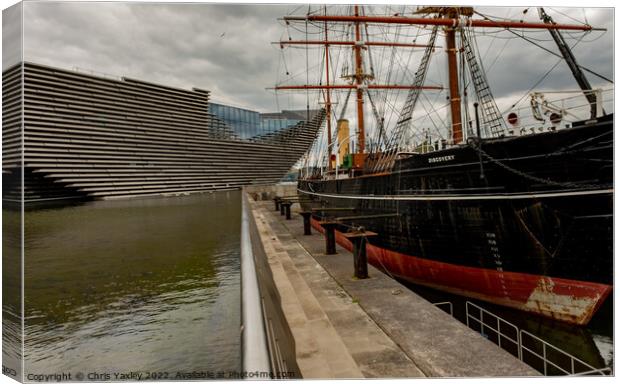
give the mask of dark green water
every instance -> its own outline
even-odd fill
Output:
[[[25,213],[25,374],[59,372],[106,373],[134,371],[153,372],[238,371],[240,363],[240,293],[239,280],[240,192],[222,192],[204,195],[119,201],[99,201],[71,207],[30,211]]]

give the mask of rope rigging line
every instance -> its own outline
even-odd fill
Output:
[[[472,130],[471,119],[469,108],[469,94],[468,89],[470,85],[469,81],[468,81],[471,76],[467,76],[467,67],[465,57],[465,52],[462,48],[459,53],[460,54],[461,74],[462,88],[463,110],[465,115],[464,124],[466,124],[466,128],[463,131],[465,135],[465,139],[474,135]]]
[[[410,127],[413,112],[417,103],[421,91],[419,87],[423,85],[426,76],[431,54],[434,48],[438,28],[435,27],[427,46],[419,67],[416,73],[416,77],[414,83],[415,88],[411,89],[407,95],[407,99],[389,141],[386,146],[386,151],[380,155],[380,157],[376,163],[372,165],[375,171],[381,171],[392,166],[402,142],[404,134]]]
[[[565,59],[561,58],[538,80],[538,81],[516,102],[509,108],[505,111],[504,110],[503,115],[515,107],[529,95],[533,89],[534,89],[547,78],[547,76]],[[572,50],[581,40],[578,40],[570,49]]]
[[[372,110],[378,125],[379,129],[377,144],[377,148],[380,148],[380,145],[382,138],[385,143],[387,141],[387,137],[385,135],[385,128],[383,123],[383,119],[379,116],[378,112],[372,97],[371,96],[371,92],[368,90],[366,90],[367,95],[369,100],[371,104]]]
[[[485,136],[499,136],[504,134],[505,128],[504,121],[493,97],[484,68],[478,58],[479,49],[471,28],[465,28],[461,30],[461,41],[463,48],[465,58],[469,67],[469,71],[479,103],[483,126],[482,126]]]
[[[485,52],[481,58],[481,61],[485,61],[487,57],[490,52],[492,47],[497,39],[497,37],[496,35],[492,35],[493,39],[489,45],[488,46]],[[511,15],[513,10],[510,8],[509,7],[505,18],[503,19],[507,20],[510,19],[510,15]]]
[[[559,58],[563,59],[561,55],[555,52],[554,52],[547,48],[524,36],[519,34],[512,30],[507,30],[510,32],[524,40],[534,45]],[[606,81],[612,84],[614,83],[614,81],[600,74],[593,71],[588,68],[581,65],[578,65],[581,69]]]
[[[531,44],[536,46],[557,57],[562,57],[562,56],[539,44],[533,39],[525,36],[525,34],[520,34],[516,32],[512,29],[506,29],[493,33],[499,33],[507,31]],[[613,84],[613,80],[612,80],[581,65],[578,65],[581,69],[608,82]],[[473,12],[487,20],[492,20],[492,17],[476,11]],[[578,34],[578,37],[571,37],[580,41],[586,36],[579,32],[573,32],[574,34]],[[538,41],[552,42],[554,39],[535,39]],[[584,23],[574,18],[571,18],[581,24],[585,25],[589,25],[587,21]],[[597,40],[602,37],[605,33],[601,33],[597,38],[592,40],[593,41]],[[563,33],[572,36],[571,32],[565,32]],[[558,13],[562,14],[562,13],[554,9]],[[570,16],[563,14],[564,16],[570,17]],[[585,19],[585,9],[584,11],[584,17]],[[499,19],[498,17],[493,19]],[[534,31],[528,31],[531,33]],[[538,32],[544,32],[543,30]]]

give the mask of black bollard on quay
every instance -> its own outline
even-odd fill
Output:
[[[368,241],[368,237],[377,235],[376,233],[365,231],[357,231],[355,232],[347,233],[343,235],[352,242],[353,246],[354,272],[354,276],[359,279],[364,279],[368,278],[367,252],[366,247]]]
[[[284,205],[285,200],[281,200],[280,203],[280,215],[284,216],[283,215],[285,214],[285,210]]]
[[[276,211],[280,210],[280,206],[281,198],[277,196],[273,198],[275,205],[275,211]]]
[[[330,221],[323,221],[319,223],[324,229],[325,233],[326,255],[331,255],[336,254],[335,229],[337,225],[338,227],[338,223]]]
[[[312,212],[310,211],[303,211],[298,213],[303,217],[304,231],[304,235],[311,235],[311,218]]]
[[[281,206],[284,206],[286,220],[290,220],[291,218],[290,210],[292,203],[293,202],[287,201],[283,201],[285,202],[281,202]]]

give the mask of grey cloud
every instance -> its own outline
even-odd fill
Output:
[[[287,36],[286,30],[277,19],[297,8],[302,15],[306,8],[302,5],[263,5],[103,3],[24,2],[25,30],[25,59],[64,68],[78,67],[111,74],[136,78],[184,88],[196,87],[211,90],[213,99],[264,111],[280,108],[305,108],[307,96],[313,109],[318,101],[318,93],[279,93],[277,100],[266,88],[287,77],[280,61],[280,47],[269,44]],[[529,89],[558,59],[519,39],[510,40],[488,74],[495,95],[502,100],[511,94],[518,97]],[[588,9],[586,15],[591,24],[608,28],[608,32],[592,43],[585,43],[599,36],[600,32],[592,32],[575,48],[575,55],[581,64],[608,77],[613,77],[613,9]],[[505,32],[477,38],[482,53],[492,46],[484,60],[484,65],[489,68],[507,40],[498,38],[516,37]],[[302,51],[285,49],[286,63],[291,75],[299,75],[288,83],[305,83],[305,59]],[[562,62],[540,86],[569,89],[576,87],[573,78]],[[427,82],[445,85],[445,58],[438,49]],[[554,9],[548,10],[558,22],[571,22],[570,17],[583,21],[584,15],[581,9]],[[523,8],[486,7],[479,10],[483,13],[521,18]],[[527,34],[541,40],[545,47],[556,51],[548,33]],[[421,53],[413,55],[411,72],[415,72]],[[608,85],[598,79],[588,75],[593,85]],[[535,9],[531,8],[526,17],[537,19]],[[576,34],[566,34],[569,44],[574,43]],[[317,65],[318,59],[313,57],[309,66]],[[309,80],[319,82],[317,74]],[[436,96],[430,93],[429,100],[435,100]],[[441,105],[444,100],[440,97],[436,104]],[[438,43],[444,45],[441,36]]]
[[[18,3],[2,11],[2,42],[3,46],[2,51],[2,66],[3,70],[21,61],[23,56],[22,47],[22,4]]]
[[[225,98],[235,103],[262,109],[271,109],[273,104],[264,88],[272,85],[275,74],[273,69],[278,57],[268,49],[270,41],[279,38],[279,28],[276,18],[286,13],[286,6],[242,6],[190,4],[83,3],[27,3],[25,7],[26,26],[25,37],[25,58],[29,60],[67,68],[76,67],[163,83],[184,88],[197,87],[212,90],[214,98]]]

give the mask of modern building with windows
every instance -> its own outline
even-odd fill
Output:
[[[276,133],[307,120],[310,115],[315,115],[318,111],[286,111],[270,113],[261,113],[243,108],[210,102],[209,105],[210,112],[232,129],[237,136],[242,139],[255,139],[262,136]]]
[[[186,90],[129,78],[112,79],[28,62],[23,62],[3,71],[3,202],[21,201],[22,192],[26,202],[62,199],[107,199],[154,195],[170,195],[238,188],[246,184],[278,182],[312,145],[325,118],[324,109],[304,113],[309,119],[289,111],[272,114],[265,114],[210,102],[210,91],[196,89]]]

